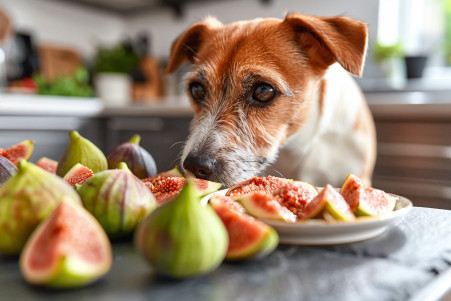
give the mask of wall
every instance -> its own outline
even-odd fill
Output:
[[[209,14],[217,17],[221,22],[226,23],[242,19],[249,19],[259,17],[272,17],[283,18],[287,12],[295,12],[327,16],[336,15],[343,15],[364,21],[368,24],[370,47],[376,39],[377,34],[378,6],[379,0],[365,0],[364,6],[360,0],[318,0],[314,1],[306,0],[273,0],[268,4],[263,4],[258,0],[229,0],[225,1],[213,1],[208,3],[202,2],[185,5],[184,16],[181,18],[176,18],[173,12],[168,8],[159,8],[141,15],[132,17],[127,20],[127,27],[131,34],[146,31],[151,35],[153,43],[152,49],[155,56],[165,58],[168,56],[171,43],[179,34],[191,24],[200,20]],[[374,67],[371,56],[368,56],[364,76],[377,76],[379,69]]]
[[[49,42],[76,47],[86,58],[92,54],[97,44],[102,43],[112,43],[121,39],[127,34],[134,35],[144,31],[150,33],[152,40],[152,51],[155,56],[164,59],[168,57],[171,43],[179,34],[191,24],[210,14],[215,16],[225,24],[236,20],[260,17],[274,17],[283,18],[287,12],[296,12],[328,16],[341,14],[368,22],[370,47],[377,37],[378,4],[379,0],[365,0],[365,6],[358,0],[273,0],[268,4],[264,4],[259,0],[229,0],[192,3],[184,5],[184,17],[176,18],[172,10],[166,7],[157,8],[126,18],[116,14],[56,0],[0,0],[0,9],[4,9],[12,18],[16,28],[32,32],[39,43]],[[376,75],[379,68],[374,68],[371,56],[368,56],[364,76],[369,77]]]
[[[88,56],[92,54],[95,48],[99,43],[106,44],[115,42],[124,36],[126,32],[126,22],[121,16],[95,9],[87,8],[84,6],[71,4],[66,2],[43,0],[0,0],[0,9],[4,10],[11,18],[15,29],[32,33],[35,38],[36,42],[57,44],[69,46],[79,50],[84,56]]]

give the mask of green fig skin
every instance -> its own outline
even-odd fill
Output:
[[[108,168],[107,160],[104,154],[97,146],[87,139],[83,137],[76,131],[71,131],[69,134],[70,141],[68,146],[59,160],[58,163],[56,174],[62,177],[76,164],[79,163],[91,169],[95,173],[105,170]]]
[[[21,160],[18,165],[18,170],[0,189],[0,252],[9,255],[19,255],[32,232],[38,225],[42,221],[48,217],[58,205],[63,196],[67,196],[81,206],[81,201],[76,191],[59,177],[46,171],[30,162],[25,160]]]
[[[95,216],[111,239],[115,239],[124,238],[132,235],[138,224],[154,210],[157,205],[155,198],[148,188],[135,176],[130,171],[125,163],[121,162],[118,169],[106,170],[98,173],[91,177],[82,185],[76,187],[84,206],[91,214]]]
[[[109,153],[107,157],[108,164],[108,168],[111,169],[117,168],[119,162],[125,162],[131,171],[134,175],[141,179],[149,177],[154,177],[157,173],[157,169],[156,164],[153,158],[150,153],[139,145],[141,137],[136,133],[129,141],[122,144],[118,146]]]
[[[224,260],[228,245],[228,236],[225,226],[210,205],[204,206],[200,205],[200,198],[192,181],[188,180],[181,192],[175,199],[160,206],[141,223],[135,234],[135,243],[136,247],[158,273],[175,278],[184,278],[202,275],[214,271]]]

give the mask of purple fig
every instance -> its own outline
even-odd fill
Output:
[[[13,163],[3,156],[0,156],[0,188],[10,177],[11,179],[12,175],[16,173],[17,169]]]
[[[124,238],[132,234],[138,224],[151,212],[155,209],[156,205],[155,197],[153,195],[143,182],[131,173],[124,162],[120,162],[117,169],[111,169],[100,172],[91,177],[82,186],[75,186],[78,192],[81,197],[84,207],[96,217],[110,238],[114,239],[119,238]]]
[[[141,139],[140,135],[136,134],[128,141],[118,146],[109,153],[107,157],[108,165],[108,169],[115,169],[120,162],[125,162],[132,173],[136,176],[141,179],[154,176],[157,174],[157,170],[155,162],[151,154],[139,145]]]

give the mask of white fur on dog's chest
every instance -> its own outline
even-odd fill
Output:
[[[340,185],[348,173],[359,173],[365,157],[358,151],[362,147],[358,145],[363,141],[364,137],[355,131],[354,126],[356,118],[361,106],[362,96],[355,82],[337,63],[330,67],[325,76],[326,88],[323,100],[323,110],[320,114],[319,103],[320,94],[315,97],[315,102],[308,120],[304,127],[298,132],[288,138],[280,150],[278,160],[266,171],[271,174],[280,174],[285,177],[310,182],[316,185],[323,185],[327,184]],[[323,179],[329,179],[326,184]]]

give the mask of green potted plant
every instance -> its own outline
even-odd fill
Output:
[[[139,57],[131,47],[125,43],[120,43],[111,47],[98,47],[94,60],[93,70],[95,74],[94,80],[97,96],[101,98],[105,103],[107,105],[115,106],[120,105],[125,105],[131,100],[131,91],[132,81],[129,73],[136,67],[139,61]]]
[[[444,21],[445,22],[444,27],[445,25],[444,34],[444,53],[447,66],[451,66],[451,0],[445,0],[443,4],[444,6],[444,12],[445,16]]]
[[[397,43],[389,45],[384,45],[378,42],[377,42],[374,48],[374,52],[373,53],[375,61],[380,64],[386,76],[388,85],[394,88],[402,88],[405,83],[405,67],[403,58],[404,56],[404,52],[401,43]]]

